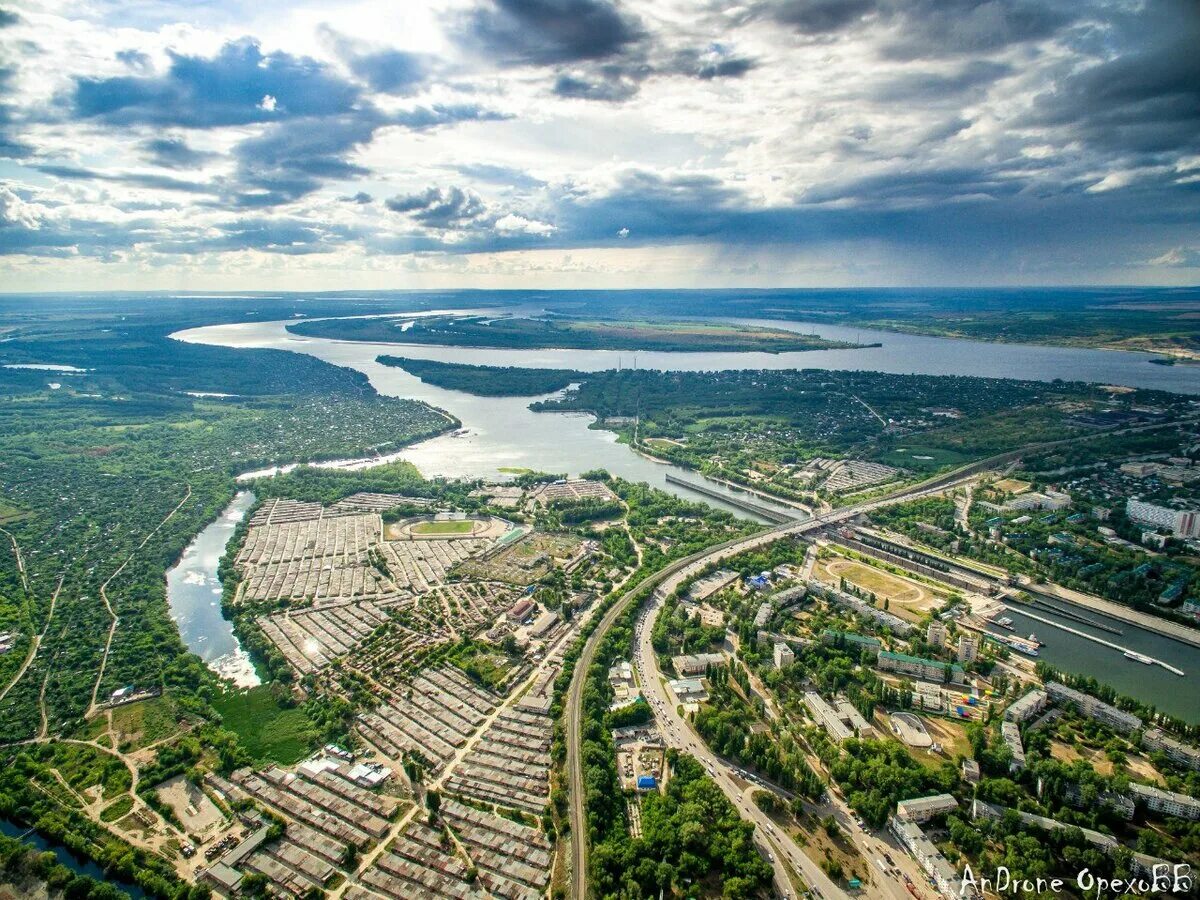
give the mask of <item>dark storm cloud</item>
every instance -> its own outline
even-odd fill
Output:
[[[175,137],[161,137],[144,140],[139,146],[146,160],[160,167],[177,169],[197,167],[214,158],[216,154],[191,148],[183,138]]]
[[[495,0],[479,6],[467,14],[462,22],[461,33],[465,41],[481,49],[503,65],[550,65],[607,59],[620,54],[629,46],[642,40],[645,34],[636,18],[621,11],[616,4],[605,0]]]
[[[172,53],[169,71],[157,77],[78,78],[68,103],[77,118],[99,120],[116,125],[170,125],[205,128],[266,122],[295,117],[336,115],[351,111],[361,99],[359,88],[344,80],[317,61],[280,52],[264,55],[255,40],[247,38],[226,44],[215,57],[208,58]]]
[[[1064,77],[1038,97],[1027,123],[1036,126],[1064,126],[1098,147],[1142,153],[1200,149],[1200,10],[1194,8],[1191,14],[1182,14],[1173,26],[1147,35],[1139,48]]]
[[[65,180],[100,181],[138,188],[175,191],[196,194],[211,194],[216,192],[212,185],[160,175],[122,172],[105,172],[76,166],[44,164],[32,167],[41,173]]]
[[[803,33],[813,35],[840,31],[856,22],[876,7],[876,0],[785,0],[768,5],[769,15],[780,23],[794,28]]]
[[[416,222],[427,227],[444,230],[459,227],[478,218],[486,212],[485,204],[477,195],[455,186],[447,188],[431,187],[420,193],[396,196],[387,200],[385,204],[390,211],[408,215]]]

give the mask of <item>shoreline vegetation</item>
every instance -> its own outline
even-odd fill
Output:
[[[495,349],[570,349],[645,352],[759,352],[776,353],[836,349],[859,349],[871,345],[829,340],[784,329],[725,323],[626,320],[618,322],[566,317],[523,318],[512,316],[453,315],[407,318],[402,315],[388,318],[307,320],[288,324],[287,330],[294,335],[349,341],[378,342]]]

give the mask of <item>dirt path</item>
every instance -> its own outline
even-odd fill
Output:
[[[61,576],[52,596],[50,607],[46,622],[41,633],[34,636],[26,658],[15,675],[0,693],[0,700],[4,699],[12,688],[19,682],[35,658],[48,631],[53,617],[58,596],[65,576]],[[43,707],[43,723],[45,718]]]
[[[85,718],[92,718],[98,710],[97,695],[104,676],[114,634],[119,623],[119,619],[115,612],[107,595],[107,586],[119,576],[133,558],[168,521],[178,512],[191,496],[191,488],[189,483],[183,498],[152,531],[148,533],[138,546],[129,554],[121,564],[100,587],[100,596],[111,618],[104,651],[96,680],[92,692],[90,704]]]

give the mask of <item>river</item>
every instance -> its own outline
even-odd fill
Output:
[[[241,646],[221,608],[222,587],[218,575],[218,566],[233,533],[254,501],[254,494],[240,490],[220,516],[198,534],[166,576],[169,609],[185,644],[213,670],[239,687],[254,686],[261,683],[249,655]]]
[[[361,370],[380,393],[418,399],[452,413],[462,421],[465,434],[440,436],[405,449],[398,457],[412,462],[428,477],[504,477],[505,470],[524,469],[575,474],[601,467],[626,479],[646,482],[690,499],[704,499],[665,482],[668,470],[692,479],[698,476],[636,455],[607,431],[590,428],[591,415],[534,413],[527,408],[533,398],[479,397],[426,384],[402,370],[375,362],[383,353],[467,364],[598,371],[623,366],[689,371],[807,368],[1018,378],[1048,381],[1064,379],[1200,394],[1200,367],[1150,365],[1150,354],[967,341],[820,324],[752,320],[760,323],[857,343],[881,342],[881,347],[796,353],[685,353],[558,350],[509,350],[347,342],[294,336],[286,331],[287,321],[210,326],[176,333],[179,340],[230,347],[283,349],[307,353],[334,364]],[[1134,697],[1192,721],[1200,721],[1200,692],[1191,689],[1200,670],[1200,650],[1131,625],[1118,624],[1124,634],[1117,642],[1185,670],[1185,678],[1128,659],[1071,634],[1021,618],[1018,627],[1023,635],[1034,629],[1047,644],[1040,657],[1064,670],[1091,675]]]
[[[18,825],[10,820],[0,818],[0,833],[9,837],[18,838],[38,851],[51,851],[59,862],[77,874],[88,876],[99,882],[106,882],[119,889],[133,900],[141,900],[146,897],[141,888],[132,883],[108,878],[98,864],[91,860],[80,857],[62,845],[51,841],[36,832]]]

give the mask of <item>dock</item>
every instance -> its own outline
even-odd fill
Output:
[[[799,509],[796,515],[792,515],[780,508],[770,507],[739,496],[734,495],[703,484],[680,478],[669,472],[664,476],[667,482],[690,490],[745,510],[777,524],[783,524],[806,518]]]
[[[1018,606],[1010,611],[1023,615],[1045,624],[1118,651],[1124,654],[1136,654],[1137,652],[1102,638],[1097,637],[1069,626],[1038,615]],[[1157,665],[1178,676],[1185,676],[1185,672],[1161,660],[1146,656],[1152,664]]]

